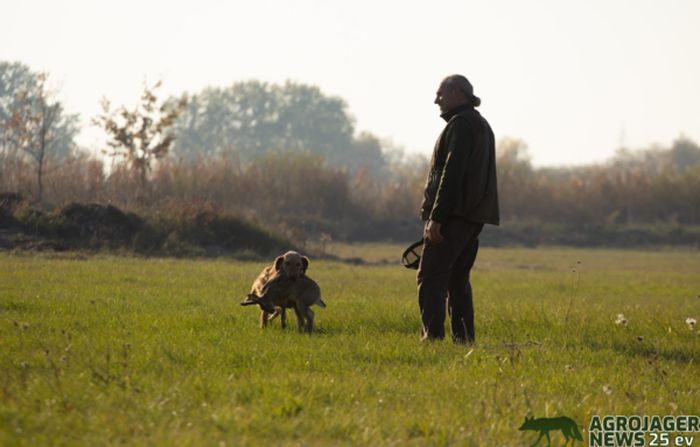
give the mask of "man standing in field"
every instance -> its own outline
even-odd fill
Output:
[[[444,79],[440,85],[434,102],[440,107],[441,116],[447,123],[436,142],[426,183],[420,217],[425,221],[423,251],[417,276],[418,294],[422,323],[422,340],[443,339],[446,303],[450,310],[452,337],[455,342],[471,342],[475,341],[472,293],[469,277],[478,249],[478,236],[485,223],[498,225],[499,219],[494,135],[487,121],[475,109],[482,101],[474,95],[471,83],[463,75],[452,75]]]

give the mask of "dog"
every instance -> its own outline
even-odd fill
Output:
[[[549,432],[553,430],[560,430],[566,441],[564,445],[568,444],[570,438],[573,444],[577,440],[584,440],[575,421],[567,417],[545,418],[539,418],[535,419],[526,417],[524,422],[519,429],[521,431],[530,430],[539,432],[539,436],[536,442],[532,446],[537,445],[544,435],[547,439],[547,447],[551,442]]]
[[[321,298],[320,288],[317,283],[306,275],[295,278],[289,277],[279,272],[268,279],[260,294],[251,292],[241,304],[242,306],[253,305],[259,305],[264,313],[276,312],[277,308],[293,307],[296,312],[299,332],[305,331],[310,334],[313,330],[314,320],[314,312],[310,309],[313,304],[326,309],[326,305]]]
[[[310,262],[308,258],[295,251],[289,251],[277,257],[272,265],[265,267],[255,280],[251,288],[249,295],[262,296],[264,288],[273,276],[280,275],[295,281],[305,275]],[[267,310],[261,307],[260,324],[262,328],[266,327],[268,322],[280,315],[281,328],[286,328],[286,308],[294,308],[294,303],[290,301],[286,302],[279,300],[279,302],[271,312],[269,308]]]

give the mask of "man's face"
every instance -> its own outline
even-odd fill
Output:
[[[436,93],[436,97],[434,103],[439,106],[441,113],[446,113],[460,105],[466,101],[465,96],[459,89],[450,86],[443,82],[440,85]]]

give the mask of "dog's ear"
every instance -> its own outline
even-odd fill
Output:
[[[241,306],[256,305],[261,300],[256,295],[251,293],[252,294],[248,294],[246,298],[240,303]]]
[[[283,261],[284,261],[284,256],[278,256],[275,260],[274,267],[275,265],[275,270],[279,272],[281,270]]]
[[[310,263],[309,259],[305,256],[301,256],[302,268],[302,273],[305,273]]]

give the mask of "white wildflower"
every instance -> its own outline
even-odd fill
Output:
[[[624,315],[625,314],[618,314],[616,319],[615,322],[616,325],[621,325],[626,327],[628,323],[628,321]]]

